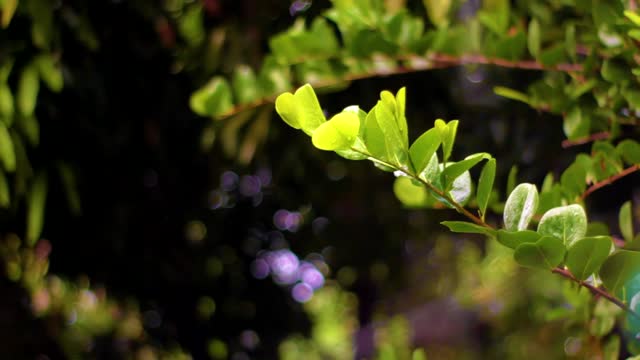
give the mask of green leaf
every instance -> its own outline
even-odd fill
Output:
[[[477,153],[467,157],[463,160],[459,162],[453,163],[449,165],[445,168],[441,174],[442,183],[444,188],[448,189],[455,179],[456,179],[462,174],[470,169],[478,163],[484,159],[490,159],[491,155],[487,153]]]
[[[294,94],[286,92],[280,95],[276,99],[276,110],[283,120],[292,127],[296,129],[302,129],[307,135],[312,136],[315,130],[321,125],[327,122],[323,113],[315,93],[311,85],[307,84],[298,89]]]
[[[509,231],[501,229],[497,231],[497,241],[503,245],[507,247],[515,250],[520,244],[529,243],[535,243],[540,239],[541,235],[534,231],[529,230],[515,231]]]
[[[298,112],[298,121],[302,130],[310,136],[314,134],[312,133],[321,125],[326,122],[326,119],[318,101],[318,100],[313,88],[309,84],[305,84],[296,91],[294,95]]]
[[[564,119],[563,126],[564,132],[568,139],[572,140],[575,139],[588,136],[590,132],[591,120],[590,116],[587,114],[582,112],[580,106],[575,106],[567,113]]]
[[[417,174],[420,174],[425,169],[440,145],[441,144],[440,129],[432,128],[421,135],[411,146],[409,150],[410,158]]]
[[[285,92],[277,97],[275,103],[275,107],[277,112],[283,120],[287,124],[295,129],[300,129],[301,127],[298,118],[298,110],[295,98],[293,94],[289,92]]]
[[[597,222],[589,222],[587,228],[586,236],[588,237],[597,236],[609,236],[610,233],[608,225],[605,223],[595,221]]]
[[[619,298],[623,298],[624,293],[624,289],[627,285],[627,282],[640,273],[640,252],[625,250],[618,250],[607,258],[600,270],[600,276],[604,284],[609,291]]]
[[[429,195],[428,191],[424,186],[417,184],[409,178],[405,176],[399,176],[395,181],[393,187],[394,193],[403,205],[409,208],[423,208],[428,205]]]
[[[519,230],[525,230],[537,209],[539,200],[536,186],[532,184],[522,183],[513,190],[506,201],[503,217],[506,230],[514,231]]]
[[[574,242],[585,236],[587,228],[587,219],[583,208],[580,205],[575,204],[571,205],[558,207],[548,210],[541,218],[537,231],[542,235],[554,236],[561,239],[567,247],[571,247]]]
[[[553,66],[565,60],[565,44],[560,43],[542,51],[539,55],[539,60],[543,65],[548,67]]]
[[[191,95],[190,102],[191,109],[197,114],[201,116],[220,116],[225,114],[233,108],[232,93],[231,88],[226,80],[221,77],[214,77],[204,86],[197,90]]]
[[[232,83],[235,97],[238,103],[243,104],[252,102],[260,97],[260,91],[257,80],[252,68],[246,65],[239,65],[235,67]]]
[[[406,88],[402,87],[397,93],[395,99],[395,105],[396,107],[395,112],[396,118],[398,125],[402,138],[403,143],[402,144],[404,149],[408,149],[408,127],[406,118],[405,114],[406,104]]]
[[[58,92],[63,89],[64,82],[62,70],[56,63],[56,62],[52,56],[48,54],[44,54],[37,57],[35,61],[39,72],[40,77],[50,90],[54,92]]]
[[[0,161],[7,172],[11,172],[15,171],[16,165],[16,155],[14,149],[14,145],[11,137],[8,130],[4,124],[4,123],[0,121]]]
[[[424,350],[425,349],[420,348],[413,351],[411,360],[427,360],[427,356]]]
[[[603,64],[601,70],[601,74],[604,79],[612,83],[621,83],[627,81],[632,78],[629,69],[627,65],[621,61],[614,59],[608,59],[603,61]]]
[[[452,5],[452,0],[423,0],[423,3],[427,11],[428,16],[430,21],[437,27],[446,27],[449,23],[448,15]]]
[[[314,146],[322,150],[334,151],[335,150],[345,150],[350,148],[355,141],[359,131],[360,121],[357,115],[351,112],[341,112],[333,117],[328,121],[319,126],[313,133],[312,142]]]
[[[9,25],[14,14],[17,8],[19,0],[5,0],[2,10],[1,20],[2,28],[6,29]]]
[[[569,166],[563,173],[561,176],[561,184],[565,191],[569,194],[570,198],[574,199],[579,196],[583,193],[586,187],[586,178],[587,172],[583,165],[576,161]]]
[[[404,145],[403,136],[394,115],[395,105],[393,107],[389,104],[382,100],[380,100],[375,107],[375,115],[378,125],[382,132],[385,138],[385,142],[388,156],[391,163],[399,167],[405,167],[408,155],[408,150]]]
[[[620,142],[616,147],[616,151],[619,155],[624,161],[626,163],[630,165],[636,164],[640,164],[640,143],[629,139],[627,139]]]
[[[34,147],[38,146],[40,137],[40,129],[39,124],[34,115],[29,117],[20,117],[17,121],[17,125],[21,132],[30,144],[30,145]]]
[[[629,10],[625,10],[624,13],[625,17],[626,17],[634,23],[635,25],[640,26],[640,15],[639,15],[634,12]]]
[[[454,180],[448,193],[454,201],[460,205],[465,205],[471,197],[472,189],[472,183],[470,173],[467,170],[463,173]],[[447,204],[446,200],[444,204]]]
[[[496,86],[492,89],[496,95],[504,97],[510,99],[523,102],[530,105],[530,100],[528,95],[524,93],[505,87],[500,86]]]
[[[470,233],[481,234],[486,235],[491,237],[495,236],[496,231],[484,226],[478,225],[474,223],[461,221],[444,221],[440,223],[449,228],[451,232],[460,233]]]
[[[378,124],[376,117],[375,106],[367,115],[365,121],[365,128],[362,136],[366,147],[368,151],[373,157],[386,161],[388,160],[387,150],[385,137]]]
[[[435,128],[439,130],[441,135],[443,154],[443,163],[447,163],[452,151],[456,136],[458,124],[458,120],[453,120],[446,124],[442,119],[437,119],[434,123]]]
[[[542,236],[536,243],[524,243],[519,245],[514,252],[514,258],[517,263],[525,267],[549,270],[557,266],[563,261],[566,250],[562,240],[552,236]]]
[[[510,170],[508,175],[507,182],[506,193],[509,194],[513,191],[516,185],[518,169],[516,165],[513,165]]]
[[[612,246],[612,239],[608,236],[596,236],[592,237],[586,237],[576,240],[567,250],[568,252],[565,264],[577,279],[584,280],[592,274],[597,272],[608,256]]]
[[[537,19],[534,18],[529,22],[528,31],[527,43],[530,54],[535,58],[537,57],[540,51],[540,42],[541,44],[540,35],[540,25]]]
[[[496,170],[496,160],[492,157],[484,166],[481,172],[478,184],[477,193],[476,197],[479,209],[483,220],[484,220],[486,209],[488,205],[494,182]]]
[[[33,115],[37,101],[39,89],[39,77],[37,68],[32,65],[28,65],[22,72],[18,84],[16,101],[18,109],[23,116],[29,116]]]
[[[27,218],[26,241],[29,246],[33,246],[40,237],[44,222],[44,215],[47,192],[47,182],[46,177],[43,173],[36,175],[36,176],[27,196]]]
[[[621,233],[623,237],[627,242],[631,242],[633,238],[634,233],[633,229],[633,225],[632,206],[631,201],[626,201],[622,206],[619,213],[619,225]]]
[[[3,171],[0,170],[0,208],[7,208],[10,204],[10,195],[8,182],[5,175]]]
[[[0,83],[0,117],[4,117],[5,119],[9,119],[13,117],[14,111],[14,102],[13,95],[9,86],[5,83]]]

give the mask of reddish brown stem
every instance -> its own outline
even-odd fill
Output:
[[[590,290],[594,295],[603,297],[604,298],[616,305],[622,309],[628,312],[640,320],[640,316],[634,310],[629,307],[622,301],[614,296],[603,289],[595,286],[584,281],[578,279],[567,269],[559,267],[552,269],[552,272],[564,277]]]
[[[567,72],[581,72],[584,67],[580,64],[572,64],[566,63],[547,66],[539,62],[532,60],[527,60],[513,61],[497,58],[489,58],[482,55],[464,55],[459,57],[442,54],[433,54],[428,57],[434,61],[444,63],[449,63],[453,65],[476,64],[493,65],[509,68],[513,68],[533,70],[551,70]]]
[[[581,200],[583,200],[592,193],[597,190],[605,186],[609,185],[618,180],[636,171],[640,170],[640,165],[636,164],[623,170],[623,171],[608,178],[598,182],[592,185],[586,190],[584,192],[580,197]]]
[[[610,137],[610,133],[606,131],[595,133],[594,134],[576,139],[571,140],[567,139],[561,142],[562,147],[565,148],[584,144],[595,141],[600,140],[606,139]]]

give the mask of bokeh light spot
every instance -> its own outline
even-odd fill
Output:
[[[292,288],[291,292],[292,296],[297,302],[304,303],[310,300],[313,296],[313,291],[312,287],[305,283],[298,283]]]

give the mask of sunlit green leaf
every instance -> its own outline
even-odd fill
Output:
[[[542,216],[537,230],[540,234],[545,235],[554,236],[562,240],[567,247],[571,247],[574,242],[585,236],[587,228],[587,219],[583,208],[580,205],[574,204],[572,205],[557,207],[549,210]]]
[[[628,281],[640,273],[640,252],[625,250],[617,250],[616,252],[609,256],[603,264],[599,273],[602,280],[609,292],[622,299],[624,294],[624,289],[627,285]]]
[[[540,239],[541,235],[534,231],[529,230],[515,231],[509,231],[501,229],[497,231],[497,241],[503,245],[510,248],[515,250],[520,244],[527,243],[535,243]]]
[[[536,243],[524,243],[519,245],[514,252],[514,258],[517,263],[523,266],[533,268],[544,269],[548,270],[553,268],[560,264],[563,261],[566,250],[562,240],[552,236],[542,236]]]
[[[409,150],[410,156],[412,163],[415,167],[415,171],[419,174],[423,171],[437,150],[441,143],[440,130],[432,128],[421,135],[411,146]]]
[[[581,238],[573,242],[571,246],[567,249],[568,252],[565,264],[577,279],[584,280],[592,274],[597,272],[609,254],[612,246],[612,242],[610,236],[595,236]]]
[[[631,201],[626,201],[622,206],[619,213],[619,225],[621,233],[626,241],[630,242],[633,238],[634,235],[633,228],[632,204]]]
[[[393,187],[394,193],[403,205],[409,208],[420,208],[425,207],[428,203],[429,194],[428,193],[424,186],[416,184],[409,177],[401,176],[395,179]]]
[[[491,157],[484,166],[481,172],[478,184],[477,193],[477,203],[483,219],[485,215],[486,209],[488,205],[494,182],[496,170],[496,160]]]
[[[298,121],[303,131],[311,136],[316,129],[321,125],[327,121],[323,113],[314,90],[309,84],[306,84],[301,87],[295,92],[294,96],[297,108],[299,109],[297,113],[299,118]]]
[[[285,92],[277,97],[275,103],[275,107],[277,112],[280,116],[287,124],[295,129],[300,129],[301,127],[298,117],[298,109],[294,95],[288,92]]]
[[[510,169],[507,180],[506,194],[511,194],[515,187],[517,182],[517,178],[518,170],[517,165],[513,165]]]
[[[350,112],[343,112],[336,115],[329,120],[321,125],[313,132],[312,141],[314,146],[320,149],[332,151],[349,149],[355,141],[359,131],[360,122],[358,116]]]
[[[539,200],[536,186],[532,184],[522,183],[513,190],[509,196],[506,202],[503,216],[506,230],[514,231],[519,230],[526,230],[527,227],[537,209]]]
[[[408,155],[408,150],[403,145],[403,135],[402,135],[394,114],[395,106],[391,107],[391,105],[380,99],[375,107],[375,116],[379,127],[384,135],[387,152],[390,161],[397,166],[405,166]]]
[[[388,160],[387,150],[385,137],[377,122],[375,107],[367,114],[365,121],[365,128],[362,136],[367,149],[372,156],[379,159]]]
[[[434,123],[435,128],[439,130],[441,135],[442,146],[443,152],[443,163],[447,163],[452,151],[455,140],[457,134],[458,120],[453,120],[447,123],[440,119],[437,119]]]

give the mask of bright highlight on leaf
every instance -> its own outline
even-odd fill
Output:
[[[543,215],[538,226],[538,232],[543,235],[555,236],[561,239],[567,247],[571,247],[575,241],[585,236],[587,228],[587,219],[583,208],[580,205],[574,204],[569,206],[557,207],[549,210]]]
[[[528,225],[536,211],[538,206],[538,192],[535,185],[526,183],[522,183],[513,190],[506,201],[504,211],[503,218],[505,225],[505,229],[512,231],[521,230],[526,230]]]
[[[319,126],[313,133],[312,140],[314,146],[322,150],[332,151],[349,149],[354,142],[358,134],[360,123],[358,116],[351,112],[343,112],[334,116],[333,118]]]

